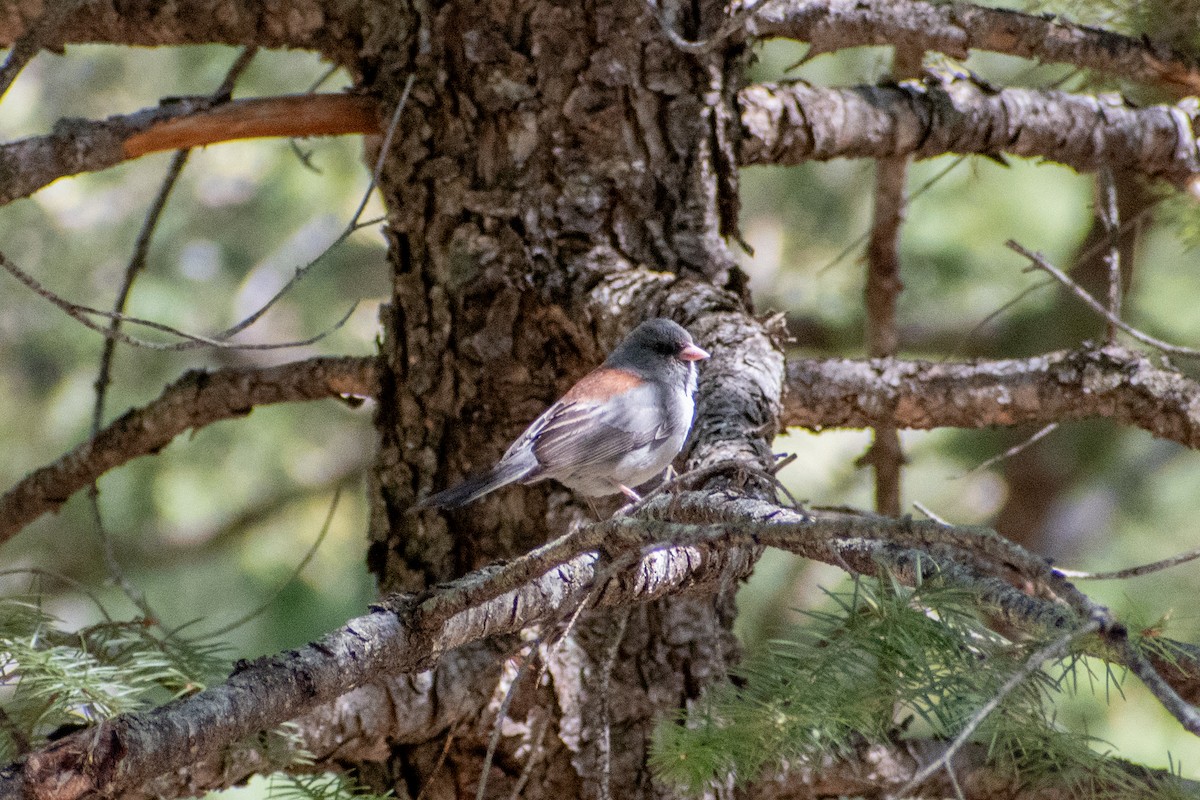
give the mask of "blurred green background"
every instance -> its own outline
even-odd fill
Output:
[[[232,660],[296,646],[362,612],[375,591],[364,566],[366,514],[362,473],[373,453],[370,407],[323,402],[256,409],[248,418],[214,424],[107,475],[100,483],[101,505],[121,569],[169,628],[193,621],[192,633],[216,630],[266,603],[265,611],[226,635]],[[911,205],[901,242],[905,287],[899,310],[904,355],[919,357],[1021,356],[1076,344],[1103,329],[1071,301],[1042,283],[1003,243],[1011,237],[1069,267],[1093,223],[1093,179],[1051,164],[942,157],[911,166]],[[1033,431],[905,432],[904,502],[919,501],[950,522],[998,524],[1019,508],[1037,507],[1022,541],[1074,569],[1103,570],[1159,559],[1200,544],[1194,517],[1200,497],[1200,456],[1147,434],[1099,422],[1065,425],[1020,458],[974,470]],[[358,137],[292,142],[272,140],[225,144],[194,152],[167,208],[127,311],[200,334],[222,330],[262,304],[300,267],[326,250],[348,222],[369,182]],[[743,228],[755,255],[743,258],[760,312],[783,310],[796,337],[796,354],[862,356],[863,238],[870,224],[873,163],[840,161],[792,168],[752,168],[743,173]],[[162,153],[100,173],[62,181],[0,210],[0,251],[65,298],[109,308],[144,216],[171,157]],[[32,469],[52,461],[87,437],[102,340],[4,275],[0,285],[0,478],[7,488]],[[311,347],[271,352],[118,350],[106,421],[150,400],[187,369],[284,362],[316,354],[369,354],[375,350],[378,305],[387,288],[384,248],[377,230],[364,230],[324,255],[312,274],[243,338],[260,343],[304,338],[329,327],[354,303],[359,303],[346,325]],[[29,65],[0,105],[0,136],[6,141],[47,131],[63,116],[98,118],[156,105],[162,97],[211,93],[238,52],[225,47],[142,50],[71,46],[64,57],[43,53]],[[72,582],[90,587],[116,617],[137,612],[111,584],[86,499],[81,492],[58,515],[44,517],[4,547],[2,569],[49,569],[62,579],[17,572],[0,576],[6,594],[36,591],[69,628],[95,622],[98,611]],[[1180,231],[1193,212],[1186,204],[1170,200],[1148,216],[1138,238],[1126,315],[1133,324],[1180,344],[1200,343],[1200,257]],[[1096,685],[1064,703],[1059,720],[1106,740],[1125,757],[1200,778],[1200,748],[1131,680],[1110,692],[1100,665]],[[797,497],[813,504],[871,506],[871,475],[854,464],[870,442],[865,431],[796,432],[778,439],[775,451],[800,454],[781,476]],[[798,621],[797,610],[823,602],[818,587],[840,585],[840,571],[770,551],[742,592],[739,631],[751,651]],[[1199,565],[1139,578],[1090,584],[1084,588],[1138,627],[1169,619],[1168,634],[1196,642],[1200,628],[1195,606]],[[866,47],[796,65],[806,48],[774,42],[758,48],[753,80],[802,79],[822,86],[874,82],[887,75],[889,53]],[[263,52],[238,83],[237,97],[305,91],[327,68],[310,54]],[[1090,76],[1004,57],[979,55],[965,65],[999,85],[1082,88]],[[303,571],[293,574],[319,533],[337,488],[344,489],[327,536]],[[346,80],[336,73],[322,88],[336,91]],[[985,325],[979,323],[1019,296],[1020,300]]]

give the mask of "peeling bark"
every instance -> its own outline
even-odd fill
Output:
[[[786,424],[817,429],[828,427],[862,427],[889,421],[901,428],[928,429],[941,426],[979,428],[998,425],[1035,424],[1100,417],[1135,426],[1192,448],[1200,446],[1200,407],[1195,382],[1164,365],[1158,367],[1145,355],[1115,345],[1094,350],[1054,353],[1023,360],[984,361],[973,364],[917,362],[882,359],[869,362],[842,360],[793,360],[789,365],[789,392],[783,418]]]
[[[752,36],[791,38],[811,42],[817,54],[861,45],[890,45],[941,52],[963,60],[974,50],[992,51],[1047,62],[1059,62],[1118,75],[1125,79],[1163,85],[1183,96],[1200,92],[1200,67],[1195,58],[1142,38],[1129,37],[1107,30],[1073,23],[1060,17],[1024,13],[1011,9],[986,7],[963,2],[939,3],[904,0],[861,0],[851,3],[810,2],[801,0],[768,3],[747,25]]]
[[[837,158],[880,158],[907,155],[919,159],[948,153],[1037,157],[1053,150],[1053,160],[1085,173],[1104,165],[1141,172],[1187,188],[1200,169],[1200,158],[1193,129],[1198,107],[1189,100],[1177,106],[1135,107],[1116,96],[1091,96],[1013,88],[987,89],[967,80],[928,80],[918,83],[836,90],[820,89],[800,84],[774,84],[749,87],[740,93],[745,140],[742,151],[742,164],[790,164]]]

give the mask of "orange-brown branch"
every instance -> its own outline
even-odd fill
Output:
[[[362,95],[340,94],[308,94],[242,100],[221,104],[205,111],[166,118],[126,138],[123,147],[125,157],[131,159],[155,152],[189,148],[233,140],[263,137],[299,137],[377,133],[380,127],[375,99]]]

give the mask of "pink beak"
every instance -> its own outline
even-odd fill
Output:
[[[710,358],[710,354],[694,344],[689,344],[680,351],[678,355],[679,359],[686,362],[691,362],[698,361]]]

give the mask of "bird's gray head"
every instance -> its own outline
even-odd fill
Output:
[[[697,346],[686,329],[669,319],[655,318],[644,322],[631,331],[611,354],[606,362],[607,366],[632,370],[647,377],[695,376],[695,362],[709,358],[709,354]]]

